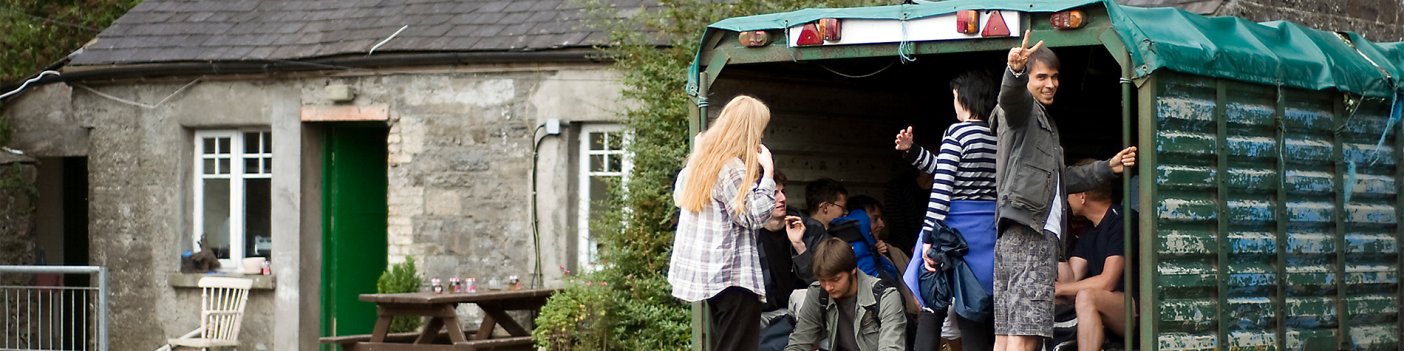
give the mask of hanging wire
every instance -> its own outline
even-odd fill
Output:
[[[160,100],[154,104],[148,104],[130,100],[104,93],[83,84],[75,84],[74,86],[88,91],[98,96],[122,103],[147,109],[154,109],[162,105],[169,100],[200,81],[204,76],[193,80]]]
[[[853,79],[866,78],[871,77],[881,73],[892,67],[898,60],[894,60],[889,62],[887,65],[873,72],[865,74],[848,74],[837,71],[825,65],[817,63],[815,64],[820,67],[836,75],[847,78],[855,78]]]
[[[53,75],[55,76],[60,75],[60,72],[49,70],[40,73],[34,77],[25,81],[21,86],[9,92],[0,95],[0,100],[10,96],[17,94],[27,88],[28,85],[37,81],[43,77],[47,75]]]
[[[898,56],[903,64],[916,61],[915,54],[914,44],[908,40],[908,18],[909,14],[905,11],[903,11],[900,21],[901,31],[901,41],[898,47]]]

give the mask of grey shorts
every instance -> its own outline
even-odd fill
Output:
[[[1014,335],[1052,337],[1054,322],[1054,284],[1057,274],[1058,238],[1018,224],[1010,224],[1001,228],[1002,233],[996,243],[994,273],[994,326],[996,335]]]

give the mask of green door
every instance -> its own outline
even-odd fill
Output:
[[[323,220],[322,301],[322,336],[369,334],[377,317],[374,304],[358,301],[358,294],[376,292],[376,280],[387,264],[387,174],[387,158],[386,139],[388,129],[383,126],[365,126],[352,124],[333,126],[327,129],[323,157]]]

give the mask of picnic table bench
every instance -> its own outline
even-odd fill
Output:
[[[340,344],[344,350],[416,350],[487,350],[510,347],[529,347],[531,343],[531,333],[509,315],[506,311],[539,311],[549,297],[555,293],[557,289],[526,289],[469,293],[428,293],[362,294],[360,300],[377,304],[378,318],[372,334],[366,335],[334,336],[320,338],[321,343]],[[475,303],[485,314],[479,328],[471,337],[465,334],[456,312],[456,306],[461,303]],[[420,332],[400,333],[388,333],[391,318],[398,316],[418,316],[429,317],[429,321]],[[510,336],[493,338],[493,329],[500,325]]]

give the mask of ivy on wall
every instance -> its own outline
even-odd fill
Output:
[[[600,49],[622,75],[623,97],[627,101],[626,126],[634,137],[626,149],[635,163],[627,185],[628,197],[612,199],[607,213],[590,222],[601,248],[602,270],[568,280],[566,289],[551,299],[538,318],[534,337],[537,345],[550,350],[681,350],[689,348],[691,313],[688,305],[672,297],[666,275],[671,250],[676,210],[671,197],[674,173],[680,169],[688,151],[687,111],[695,106],[684,91],[688,68],[699,44],[698,40],[708,24],[730,17],[787,11],[809,7],[834,7],[894,4],[900,1],[850,0],[803,1],[795,0],[661,0],[656,7],[621,8],[602,0],[594,0],[588,5],[598,27],[611,32],[611,45]]]

